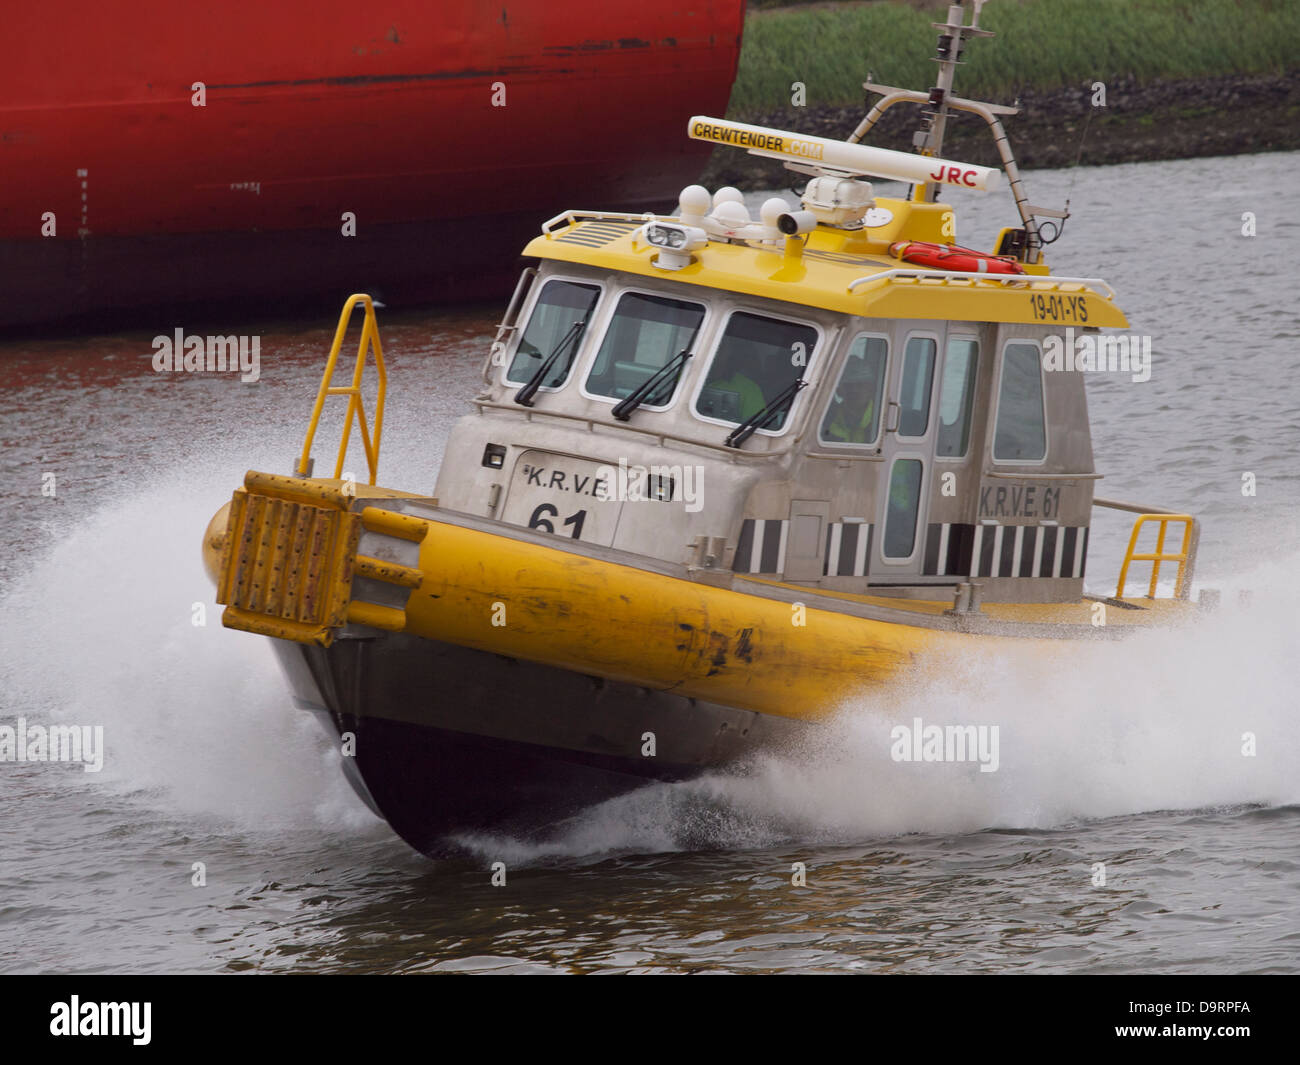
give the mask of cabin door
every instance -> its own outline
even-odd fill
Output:
[[[944,322],[919,321],[899,322],[894,333],[886,395],[885,420],[881,450],[882,462],[877,497],[876,525],[869,576],[872,584],[904,583],[921,574],[924,561],[926,506],[933,470],[940,356],[944,348]]]

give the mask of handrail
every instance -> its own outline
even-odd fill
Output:
[[[1063,472],[1054,473],[1050,472],[1041,473],[1029,472],[990,471],[983,473],[984,477],[997,479],[1020,480],[1096,480],[1103,479],[1105,475],[1098,472],[1075,473]]]
[[[600,212],[569,209],[555,216],[543,223],[541,227],[542,235],[550,238],[562,222],[571,226],[580,222],[591,221],[612,221],[638,223],[658,221],[677,220],[669,216],[656,215],[652,212],[644,212],[637,214],[622,212]]]
[[[1189,515],[1162,513],[1143,513],[1136,519],[1117,583],[1115,599],[1123,599],[1129,566],[1133,561],[1151,561],[1152,568],[1148,591],[1146,598],[1155,599],[1161,564],[1168,561],[1178,561],[1174,595],[1178,599],[1188,599],[1190,592],[1190,582],[1187,578],[1195,553],[1198,536],[1196,519]],[[1155,552],[1138,554],[1135,550],[1143,525],[1148,522],[1158,523],[1159,527]],[[1168,524],[1172,522],[1183,522],[1184,530],[1181,549],[1177,552],[1165,552],[1165,541]]]
[[[1094,496],[1093,501],[1094,506],[1140,514],[1174,515],[1178,512],[1146,504],[1139,504],[1101,498]]]
[[[354,416],[359,414],[362,442],[368,466],[370,486],[376,483],[386,389],[386,371],[372,298],[366,294],[354,294],[348,298],[342,310],[320,387],[315,401],[301,455],[294,472],[296,476],[311,477],[314,463],[311,451],[326,397],[332,395],[347,395],[349,399],[334,474],[335,479],[341,479],[351,435]],[[332,382],[342,342],[349,326],[352,312],[359,303],[365,307],[364,319],[351,386],[333,387]],[[367,341],[374,352],[378,378],[373,440],[369,430],[360,387],[367,357]]]
[[[518,330],[518,316],[536,278],[538,272],[536,268],[530,266],[523,270],[502,320],[498,325],[496,334],[483,365],[482,376],[485,383],[490,384],[492,379],[493,366],[504,365],[504,354],[511,334]]]
[[[847,291],[852,293],[856,287],[873,282],[888,280],[898,277],[918,279],[929,278],[964,280],[970,282],[992,282],[1002,284],[1052,285],[1075,284],[1091,287],[1102,286],[1108,294],[1096,293],[1113,302],[1116,292],[1104,279],[1096,278],[1069,277],[1052,275],[1014,274],[992,274],[958,271],[947,271],[910,268],[894,268],[855,279],[848,284]]]

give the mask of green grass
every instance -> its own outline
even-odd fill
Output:
[[[998,37],[970,41],[954,87],[962,96],[989,97],[1027,87],[1049,89],[1133,75],[1140,81],[1245,73],[1280,73],[1300,67],[1300,0],[991,0],[983,9],[980,26],[997,32]],[[861,104],[868,71],[877,82],[915,89],[929,88],[935,78],[933,21],[944,21],[947,6],[878,2],[750,10],[729,114],[738,115],[790,107],[792,81],[806,84],[808,106]]]

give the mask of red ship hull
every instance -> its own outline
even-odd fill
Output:
[[[708,148],[682,136],[690,114],[724,110],[736,69],[744,0],[729,0],[493,5],[467,0],[378,0],[368,7],[334,2],[278,7],[233,0],[215,12],[161,0],[134,0],[123,6],[58,2],[21,8],[6,20],[9,40],[26,42],[0,68],[0,277],[5,291],[0,326],[108,315],[154,328],[157,315],[199,305],[281,309],[368,288],[408,303],[493,295],[516,274],[518,250],[545,217],[579,204],[634,211],[667,204],[703,168]]]

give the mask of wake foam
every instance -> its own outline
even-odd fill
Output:
[[[1300,801],[1300,738],[1293,692],[1300,637],[1294,614],[1300,559],[1293,556],[1227,583],[1221,608],[1180,629],[1141,633],[1121,642],[1008,643],[959,661],[948,661],[844,707],[838,717],[802,748],[758,759],[742,773],[717,773],[677,785],[655,785],[586,811],[543,844],[479,837],[463,841],[476,850],[517,861],[624,851],[763,847],[791,840],[846,841],[908,833],[960,833],[988,827],[1034,828],[1141,811]],[[146,487],[70,526],[3,599],[0,632],[5,649],[3,718],[105,726],[106,764],[99,775],[69,770],[68,784],[108,786],[158,810],[208,816],[249,827],[335,828],[346,833],[376,828],[376,822],[343,781],[338,753],[308,715],[292,708],[286,685],[264,639],[223,629],[199,555],[200,532],[231,487],[229,464],[214,457],[208,466],[148,476]],[[917,719],[927,724],[999,726],[1000,767],[982,774],[975,763],[901,763],[890,758],[890,727]],[[1257,756],[1240,753],[1246,732],[1256,735]],[[1255,589],[1249,608],[1237,603],[1237,586]],[[204,604],[206,625],[193,625],[195,604]]]
[[[1300,636],[1294,613],[1300,559],[1291,558],[1228,582],[1221,607],[1179,628],[1138,633],[1121,642],[1010,643],[962,661],[944,662],[844,707],[834,721],[801,748],[758,759],[742,773],[715,773],[687,783],[652,786],[594,807],[543,844],[481,836],[461,840],[482,855],[519,862],[602,853],[769,847],[791,842],[839,843],[911,833],[948,834],[991,828],[1046,828],[1083,820],[1150,811],[1259,804],[1270,806],[1300,802],[1300,729],[1294,695]],[[1001,760],[997,772],[980,772],[978,763],[896,762],[891,757],[891,728],[918,718],[926,724],[999,726]],[[1256,755],[1243,756],[1244,734],[1254,734]],[[1238,603],[1237,588],[1254,588],[1249,605]]]
[[[104,787],[164,812],[204,815],[250,828],[375,824],[342,778],[338,753],[309,715],[295,709],[267,641],[223,628],[199,551],[203,528],[236,482],[226,461],[211,468],[148,476],[148,489],[98,509],[67,529],[43,557],[36,558],[0,604],[0,641],[7,653],[2,667],[5,721],[24,715],[29,722],[104,726],[105,766],[97,775],[49,767],[61,786]],[[193,624],[199,607],[206,614],[204,625]]]

